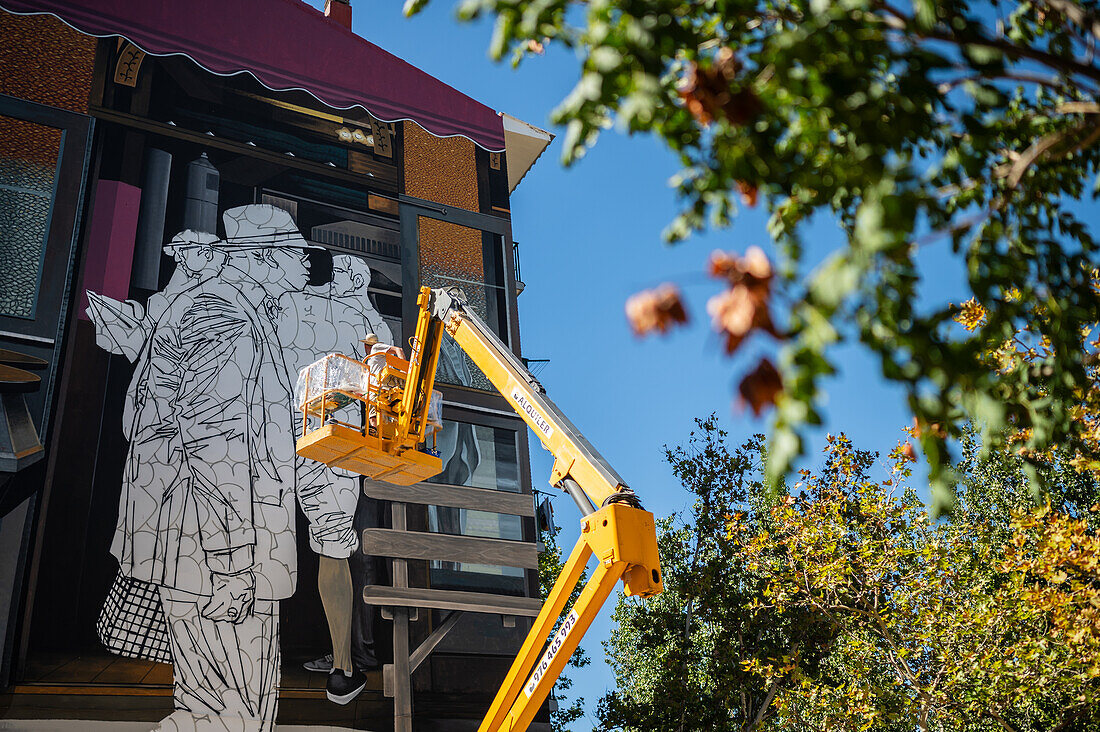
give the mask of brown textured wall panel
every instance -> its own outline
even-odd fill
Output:
[[[18,16],[0,10],[0,93],[80,113],[87,113],[93,73],[96,39],[76,31],[50,16]]]
[[[61,141],[61,131],[56,129],[18,119],[0,115],[0,159],[32,164],[50,169],[51,173],[56,164]]]
[[[404,139],[405,187],[408,195],[477,212],[479,208],[474,143],[462,137],[437,138],[413,123],[403,123]]]
[[[479,212],[477,167],[474,144],[465,138],[437,138],[413,123],[403,123],[405,192],[409,195],[451,207]],[[435,287],[460,286],[466,295],[467,301],[480,316],[487,317],[486,287],[477,285],[485,281],[482,233],[478,230],[426,217],[418,219],[420,280],[422,286]],[[443,382],[460,384],[490,391],[493,387],[468,357],[462,357],[471,376],[451,381],[444,375],[437,377]]]
[[[426,272],[478,282],[484,281],[484,274],[481,231],[438,220],[420,217],[419,221],[420,237],[420,258],[422,267]]]
[[[437,138],[415,124],[404,123],[405,190],[408,195],[476,212],[479,208],[474,144],[464,138]],[[420,262],[422,274],[434,274],[479,282],[484,280],[482,245],[480,231],[441,221],[422,217],[420,221]]]

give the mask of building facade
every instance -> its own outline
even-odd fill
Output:
[[[227,237],[225,212],[260,203],[288,212],[308,249],[309,290],[326,310],[311,313],[312,323],[351,322],[405,344],[413,332],[418,287],[459,286],[504,342],[519,356],[517,254],[511,228],[509,194],[551,138],[547,134],[494,112],[350,33],[351,7],[335,1],[323,14],[296,0],[181,3],[187,10],[129,8],[130,3],[0,1],[0,349],[36,359],[37,389],[20,393],[43,448],[39,457],[0,475],[0,620],[4,716],[155,720],[171,707],[171,665],[114,656],[105,650],[95,628],[118,568],[110,549],[136,438],[134,388],[142,362],[126,350],[146,347],[136,322],[149,319],[186,264],[167,243],[186,230]],[[408,530],[536,543],[533,512],[495,513],[492,492],[531,494],[527,430],[472,362],[452,344],[445,344],[437,385],[445,397],[439,484],[485,489],[484,507],[409,506]],[[480,716],[526,632],[526,620],[467,612],[412,677],[418,718],[433,726]],[[281,603],[282,719],[360,725],[393,715],[377,672],[357,704],[335,708],[300,663],[329,651],[310,524],[296,511],[297,590]],[[409,585],[524,597],[539,595],[535,569],[440,560],[409,561]],[[420,611],[410,625],[414,644],[443,622],[441,613]],[[300,48],[288,50],[271,41],[292,22]],[[192,348],[214,347],[220,334],[200,330]],[[312,342],[321,349],[320,332],[303,326],[294,340]],[[119,330],[111,340],[101,326],[106,311]],[[286,363],[303,360],[282,338]],[[387,639],[388,622],[378,618],[377,635]]]

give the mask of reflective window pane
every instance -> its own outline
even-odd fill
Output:
[[[457,287],[462,290],[471,308],[506,345],[509,341],[508,310],[503,239],[500,235],[426,217],[419,217],[421,273],[421,285],[433,288]],[[477,366],[461,350],[450,337],[445,334],[437,381],[489,391],[495,389]]]
[[[48,230],[62,136],[60,130],[13,118],[0,115],[0,262],[5,263],[0,269],[0,314],[33,319],[41,266]]]
[[[442,472],[429,481],[450,485],[469,486],[520,493],[517,435],[515,430],[445,420],[443,429],[438,436],[437,445],[444,467]]]
[[[447,420],[437,442],[444,465],[443,472],[430,480],[438,483],[476,487],[520,493],[517,439],[516,431]],[[486,511],[430,506],[428,511],[429,529],[434,532],[476,537],[522,540],[522,519],[517,516]],[[435,561],[430,564],[432,587],[522,593],[524,572],[520,568],[489,565]]]

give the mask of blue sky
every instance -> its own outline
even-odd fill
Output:
[[[580,163],[567,170],[560,165],[561,144],[553,144],[512,195],[513,232],[519,243],[525,290],[519,299],[523,354],[552,361],[539,375],[552,398],[638,493],[648,509],[661,516],[687,508],[690,502],[662,459],[662,446],[683,442],[695,419],[716,411],[735,444],[752,433],[768,431],[768,417],[757,420],[731,406],[737,380],[760,353],[775,353],[777,344],[759,336],[733,359],[725,358],[705,316],[705,302],[719,287],[702,273],[708,253],[715,248],[741,251],[754,243],[770,251],[764,208],[746,210],[731,229],[694,238],[673,248],[661,243],[660,232],[676,213],[676,199],[667,181],[677,169],[676,160],[654,139],[608,132]],[[398,2],[359,2],[353,6],[353,29],[360,35],[493,108],[559,134],[549,123],[549,113],[577,81],[578,63],[569,53],[553,49],[513,70],[509,64],[493,64],[486,55],[491,28],[485,23],[461,24],[454,20],[452,3],[436,0],[420,17],[403,19]],[[846,431],[857,446],[885,453],[896,444],[909,420],[901,390],[884,382],[878,363],[856,346],[842,346],[835,352],[840,374],[828,384],[827,426],[813,435],[808,449],[820,452],[826,431]],[[692,325],[663,338],[636,340],[627,327],[622,306],[629,295],[668,280],[681,285],[690,309]],[[614,683],[600,644],[608,631],[612,599],[582,643],[594,660],[590,668],[571,672],[575,691],[588,699],[589,718],[573,725],[575,730],[590,729],[596,700]],[[964,284],[961,267],[949,257],[945,243],[924,248],[920,256],[927,300],[960,302]],[[816,220],[806,239],[812,256],[818,259],[843,241],[833,222]],[[570,546],[578,536],[578,513],[564,494],[554,501],[563,545]],[[552,460],[534,438],[531,460],[536,489],[545,490]]]

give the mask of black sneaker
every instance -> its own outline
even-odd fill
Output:
[[[334,668],[328,677],[326,685],[326,695],[329,701],[339,705],[346,705],[355,699],[363,690],[366,684],[366,674],[357,671],[349,673]]]

